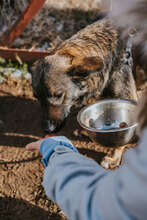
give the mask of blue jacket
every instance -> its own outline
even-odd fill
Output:
[[[120,168],[113,171],[107,171],[101,167],[94,161],[81,155],[72,144],[69,140],[64,137],[52,137],[43,141],[41,147],[41,153],[43,157],[43,162],[46,168],[44,174],[43,186],[48,197],[58,204],[69,220],[147,220],[147,128],[143,134],[141,141],[138,147],[130,149],[125,153],[123,165]]]

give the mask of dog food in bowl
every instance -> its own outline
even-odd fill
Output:
[[[134,136],[135,134],[135,130],[137,126],[137,124],[135,120],[136,111],[137,107],[137,103],[133,101],[127,100],[111,99],[113,100],[103,100],[90,105],[83,108],[78,114],[77,118],[79,123],[87,132],[89,136],[95,143],[100,144],[107,147],[115,147],[122,146],[130,142]]]
[[[112,121],[108,120],[104,122],[106,123],[102,124],[101,124],[98,122],[102,119],[100,119],[99,116],[97,120],[93,120],[92,117],[89,121],[89,126],[92,128],[100,130],[109,130],[121,128],[125,128],[128,127],[127,123],[125,122],[121,122],[117,120],[110,120]]]
[[[121,122],[119,125],[120,128],[123,128],[128,127],[127,123],[125,122]]]

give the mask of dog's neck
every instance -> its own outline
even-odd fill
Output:
[[[107,81],[107,77],[109,76],[109,73],[105,74],[105,78],[103,72],[99,72],[97,73],[93,73],[89,76],[85,77],[84,80],[82,78],[81,81],[79,83],[78,96],[76,104],[76,106],[81,106],[86,103],[87,103],[88,99],[91,99],[89,98],[94,97],[96,100],[100,98],[99,97],[105,86]]]

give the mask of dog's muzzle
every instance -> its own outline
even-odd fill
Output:
[[[56,127],[55,125],[48,120],[45,121],[44,120],[42,124],[44,132],[46,133],[50,133],[54,131]]]
[[[60,122],[59,124],[59,121],[57,125],[56,123],[54,124],[55,123],[48,121],[50,120],[47,120],[43,122],[43,129],[46,134],[49,134],[53,132],[55,133],[58,132],[64,127],[66,120]]]

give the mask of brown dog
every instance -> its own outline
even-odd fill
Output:
[[[126,46],[126,42],[120,38],[120,31],[113,27],[112,21],[108,19],[98,21],[88,26],[69,39],[65,41],[49,56],[41,60],[36,62],[32,68],[32,83],[34,95],[39,100],[43,110],[43,127],[45,132],[49,133],[57,129],[69,114],[72,106],[78,107],[83,105],[90,97],[94,96],[97,98],[119,98],[124,99],[137,100],[135,81],[132,72],[132,61],[131,52],[128,53]],[[105,161],[102,165],[105,166]]]
[[[53,54],[41,60],[36,62],[32,69],[32,81],[34,96],[37,97],[40,102],[43,109],[43,127],[46,132],[51,132],[69,115],[71,106],[80,106],[91,97],[94,96],[98,97],[101,96],[105,98],[107,97],[137,100],[135,84],[132,72],[132,68],[131,64],[128,65],[124,60],[126,43],[120,39],[119,31],[114,29],[110,20],[102,20],[91,25],[79,32],[68,40],[64,41],[54,52]]]

